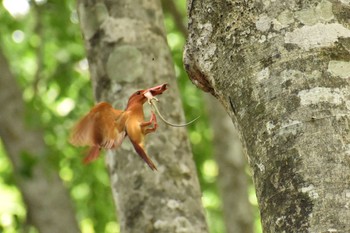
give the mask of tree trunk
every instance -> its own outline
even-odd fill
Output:
[[[189,26],[189,35],[184,58],[187,71],[196,85],[206,91],[210,92],[220,100],[227,110],[240,132],[243,144],[250,160],[250,166],[253,171],[264,232],[350,232],[350,224],[349,198],[350,192],[349,125],[349,104],[350,30],[346,28],[349,12],[349,5],[346,1],[332,2],[326,0],[313,2],[287,1],[227,1],[193,0],[188,2]]]
[[[53,156],[49,152],[44,143],[42,133],[28,129],[24,124],[25,117],[22,94],[18,87],[15,79],[10,72],[7,61],[0,50],[0,69],[1,73],[0,84],[0,105],[2,109],[0,116],[0,136],[3,142],[8,155],[12,163],[17,183],[27,208],[27,218],[29,223],[33,225],[41,232],[45,233],[80,232],[75,218],[74,211],[71,205],[69,196],[58,175],[56,170],[48,162],[47,156]]]
[[[232,126],[232,122],[223,108],[217,100],[211,96],[207,96],[206,101],[208,105],[210,122],[213,129],[214,158],[218,165],[219,173],[217,180],[219,189],[222,197],[222,205],[226,230],[227,233],[252,233],[254,225],[254,217],[251,204],[249,203],[248,194],[248,177],[245,171],[247,164],[246,159],[243,155],[240,142],[236,130]]]
[[[254,219],[252,210],[252,206],[249,202],[248,197],[248,186],[247,179],[252,179],[247,176],[245,171],[247,164],[242,152],[239,138],[234,128],[229,126],[233,123],[225,110],[213,96],[205,95],[210,124],[212,128],[213,134],[214,157],[218,166],[219,174],[217,178],[217,181],[221,196],[224,221],[227,233],[253,233]],[[162,5],[165,12],[171,15],[177,28],[182,33],[183,37],[187,37],[187,28],[184,23],[182,14],[176,7],[175,1],[162,0]]]
[[[174,70],[164,32],[162,15],[160,2],[156,0],[94,1],[83,0],[78,3],[78,12],[85,41],[96,100],[100,101],[104,100],[109,102],[119,109],[125,109],[127,99],[135,90],[142,89],[166,82],[170,84],[169,90],[159,97],[161,109],[166,118],[174,122],[184,121],[181,103],[176,86]],[[171,128],[159,122],[159,129],[154,133],[146,136],[146,150],[158,168],[158,172],[152,172],[138,156],[127,139],[117,151],[107,153],[106,160],[111,179],[111,186],[114,199],[116,203],[122,232],[207,232],[204,213],[201,203],[201,195],[194,163],[192,157],[185,128]],[[145,103],[145,109],[149,114],[149,107]]]

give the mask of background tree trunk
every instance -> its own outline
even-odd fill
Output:
[[[243,155],[241,145],[236,130],[232,126],[232,122],[223,108],[217,100],[211,96],[207,96],[206,100],[208,107],[210,122],[213,128],[214,158],[218,165],[219,171],[218,179],[217,180],[222,199],[222,205],[224,216],[224,220],[227,233],[250,233],[254,232],[254,217],[251,205],[248,198],[248,177],[245,171],[247,166],[246,159]]]
[[[79,232],[78,225],[75,218],[74,211],[71,205],[69,196],[58,175],[56,170],[48,161],[48,156],[53,156],[46,147],[44,142],[42,133],[28,128],[24,123],[25,118],[22,94],[18,87],[15,79],[11,73],[6,59],[0,50],[0,69],[1,73],[0,84],[0,105],[2,109],[0,116],[0,136],[3,142],[8,155],[12,163],[16,180],[27,208],[27,216],[28,222],[36,227],[41,232],[59,233],[66,232]]]
[[[81,26],[84,36],[95,95],[97,101],[105,100],[112,103],[115,107],[121,109],[125,108],[127,99],[135,90],[149,87],[166,82],[170,84],[169,90],[159,97],[162,110],[167,119],[176,122],[184,122],[181,103],[176,86],[173,66],[167,45],[163,25],[163,18],[160,2],[156,0],[148,1],[143,0],[127,1],[85,1],[78,2],[78,10]],[[122,232],[207,232],[204,213],[201,203],[201,195],[194,163],[192,159],[186,129],[182,128],[173,128],[166,126],[160,122],[157,132],[147,137],[147,151],[158,168],[158,172],[152,172],[137,155],[130,143],[126,142],[115,152],[107,154],[107,165],[110,173],[112,190],[117,207]],[[145,105],[146,113],[150,109]]]
[[[187,70],[193,82],[205,91],[210,92],[220,100],[230,114],[233,121],[240,131],[245,149],[248,153],[254,176],[264,232],[350,232],[349,192],[350,188],[349,151],[350,142],[348,121],[349,117],[349,71],[350,63],[349,46],[350,30],[346,28],[349,12],[349,4],[343,1],[337,2],[323,1],[311,2],[289,1],[276,1],[272,3],[268,1],[227,1],[215,2],[207,0],[201,1],[188,1],[189,27],[189,35],[184,58]]]
[[[214,158],[218,166],[219,173],[217,181],[222,200],[222,207],[225,226],[228,233],[252,233],[254,225],[254,217],[251,205],[248,198],[248,184],[247,180],[251,178],[247,175],[245,171],[247,164],[246,159],[243,155],[239,138],[237,132],[232,126],[232,122],[225,110],[213,96],[205,95],[205,100],[211,128],[213,133]],[[187,28],[183,20],[185,16],[181,14],[180,10],[176,6],[175,2],[170,0],[162,0],[162,5],[165,12],[171,15],[176,26],[185,38],[188,35]]]

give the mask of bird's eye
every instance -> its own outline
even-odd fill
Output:
[[[139,95],[141,94],[141,91],[138,91],[134,94]]]

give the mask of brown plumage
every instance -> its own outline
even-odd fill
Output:
[[[89,146],[91,147],[87,155],[84,159],[84,163],[88,163],[98,157],[101,148],[110,149],[119,146],[122,142],[125,137],[125,132],[120,126],[116,124],[117,120],[121,117],[123,111],[114,109],[109,103],[105,102],[101,102],[94,106],[87,115],[82,118],[76,125],[73,129],[70,140],[71,143],[76,146]]]
[[[158,86],[144,90],[140,90],[136,92],[130,97],[126,108],[124,111],[115,109],[107,102],[103,102],[99,103],[92,108],[89,113],[80,120],[73,129],[70,140],[71,143],[76,146],[91,146],[88,155],[83,159],[84,163],[88,163],[97,158],[101,149],[103,148],[108,149],[118,148],[121,144],[126,136],[128,136],[138,154],[148,165],[152,170],[156,170],[156,167],[145,151],[144,146],[144,139],[146,134],[153,132],[157,129],[157,124],[155,114],[152,112],[151,120],[147,121],[144,120],[143,104],[148,100],[154,98],[154,96],[162,94],[167,88],[167,84],[163,84]]]

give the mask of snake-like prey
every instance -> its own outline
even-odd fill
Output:
[[[156,104],[157,99],[155,98],[153,98],[149,100],[149,102],[152,106],[154,110],[155,110],[163,122],[173,127],[184,127],[189,125],[198,119],[201,116],[199,116],[187,123],[181,124],[174,124],[170,122],[169,122],[163,117],[158,108]]]

